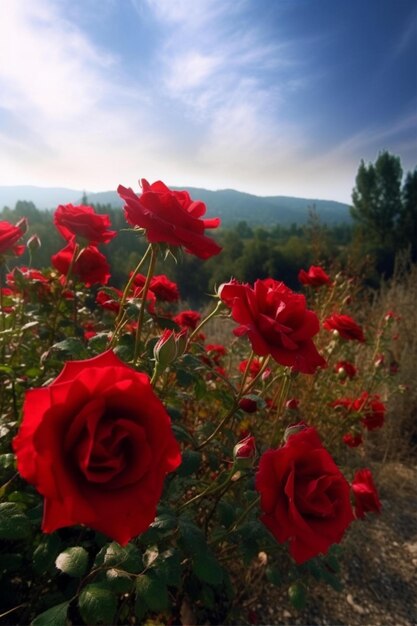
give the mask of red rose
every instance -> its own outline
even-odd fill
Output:
[[[355,402],[354,408],[362,406],[364,411],[361,421],[365,428],[370,431],[378,429],[383,426],[386,408],[384,404],[380,400],[378,395],[369,396],[368,392],[364,392]]]
[[[362,444],[363,440],[362,436],[363,435],[359,434],[346,433],[342,438],[344,443],[349,447],[353,448],[357,447]]]
[[[309,427],[290,435],[284,446],[266,451],[260,459],[259,469],[256,475],[256,489],[260,493],[262,514],[261,520],[279,542],[289,541],[290,552],[297,563],[302,563],[321,553],[325,554],[332,544],[340,542],[345,531],[354,518],[350,502],[350,488],[343,475],[326,449],[322,445],[315,428]]]
[[[331,280],[325,271],[319,266],[311,266],[307,272],[305,270],[301,269],[298,274],[298,279],[303,285],[307,285],[315,287],[321,286],[326,284],[330,284]]]
[[[22,245],[16,245],[18,240],[24,235],[27,229],[27,222],[26,218],[20,219],[15,226],[6,221],[0,221],[0,255],[12,255],[19,256],[24,253],[25,247]]]
[[[363,518],[367,512],[371,512],[380,513],[381,509],[381,504],[372,476],[370,469],[363,469],[356,472],[352,483],[352,489],[355,501],[355,513],[357,518]]]
[[[227,351],[224,345],[220,344],[207,344],[205,347],[205,351],[214,357],[215,355],[219,357],[224,356],[226,355]]]
[[[250,364],[249,369],[249,376],[256,377],[259,373],[262,367],[262,363],[259,359],[253,358]],[[240,362],[238,368],[240,372],[245,373],[248,361],[247,359]],[[267,367],[262,374],[262,380],[266,380],[269,376],[271,374],[271,370]]]
[[[193,330],[196,328],[198,323],[200,322],[201,316],[197,311],[187,310],[180,313],[173,318],[174,322],[178,324],[179,326]]]
[[[87,241],[91,244],[108,243],[117,233],[108,229],[111,225],[110,219],[108,215],[101,215],[96,213],[93,207],[84,205],[74,206],[71,203],[66,205],[59,205],[54,214],[54,223],[61,234],[67,241],[71,240],[73,236],[77,236]]]
[[[118,313],[120,309],[120,301],[122,298],[122,293],[119,289],[112,287],[113,296],[107,292],[101,291],[97,291],[96,301],[100,306],[115,313]]]
[[[124,208],[126,219],[131,225],[145,228],[147,240],[151,243],[164,243],[175,246],[184,246],[186,251],[199,257],[205,259],[217,254],[221,251],[221,247],[213,240],[204,234],[205,228],[216,228],[220,223],[220,218],[206,219],[199,219],[206,213],[206,205],[200,201],[193,201],[187,191],[173,191],[160,181],[150,184],[143,178],[141,182],[143,193],[138,197],[132,190],[119,185],[117,190],[125,203]]]
[[[336,330],[342,338],[349,340],[356,340],[363,343],[365,339],[361,326],[356,323],[349,315],[333,314],[323,322],[323,327],[327,330]]]
[[[106,284],[110,278],[110,269],[105,256],[94,246],[90,245],[82,250],[78,254],[75,262],[72,268],[72,275],[76,277],[88,287],[95,283]],[[73,238],[66,247],[50,258],[53,265],[59,272],[65,276],[67,275],[76,249],[75,242],[75,238]]]
[[[314,373],[317,368],[326,366],[326,362],[319,354],[311,338],[319,332],[319,321],[314,312],[307,309],[305,297],[292,291],[281,282],[272,279],[256,280],[253,288],[246,284],[240,284],[234,280],[220,286],[219,293],[220,298],[231,310],[232,319],[241,324],[233,331],[236,336],[247,335],[256,354],[263,356],[270,354],[279,363],[304,373]]]
[[[354,365],[348,361],[338,361],[334,368],[335,372],[342,378],[346,378],[353,379],[356,375],[357,371]]]
[[[154,275],[151,280],[150,287],[158,300],[169,302],[174,302],[178,301],[180,296],[177,285],[173,282],[168,279],[166,275]]]
[[[52,532],[61,527],[83,524],[103,533],[122,544],[146,530],[155,517],[166,474],[176,469],[181,461],[178,445],[172,434],[170,419],[164,407],[153,391],[147,375],[137,372],[123,363],[111,350],[98,356],[82,361],[67,362],[59,376],[49,386],[27,391],[24,405],[22,425],[13,443],[17,458],[17,466],[21,476],[34,485],[45,498],[42,528],[44,532]]]
[[[380,400],[379,396],[377,394],[370,396],[368,392],[363,392],[358,398],[338,398],[330,404],[335,408],[342,407],[349,413],[353,411],[359,415],[362,425],[368,430],[374,430],[383,426],[386,407]]]

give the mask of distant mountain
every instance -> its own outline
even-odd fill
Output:
[[[79,202],[83,194],[83,191],[65,188],[48,188],[33,186],[0,186],[0,208],[7,206],[13,209],[17,201],[32,201],[38,209],[55,209],[59,204],[63,204]]]
[[[229,226],[241,221],[245,221],[251,225],[271,226],[278,223],[285,225],[293,223],[301,224],[307,221],[310,209],[314,207],[322,222],[330,224],[350,222],[349,205],[329,200],[308,199],[283,196],[272,196],[262,197],[229,189],[212,191],[201,188],[185,187],[193,198],[202,200],[207,206],[207,217],[219,216],[222,220],[222,226]],[[73,203],[79,203],[84,191],[62,188],[44,188],[32,186],[0,186],[0,207],[7,206],[13,208],[18,200],[32,201],[38,209],[54,208],[60,204]],[[121,207],[123,202],[115,191],[92,193],[86,192],[89,202],[95,204],[109,204],[114,207]],[[185,189],[177,187],[173,189]]]
[[[332,224],[350,222],[349,205],[334,201],[281,196],[272,196],[262,197],[229,189],[212,191],[201,188],[186,187],[193,198],[202,200],[207,206],[207,213],[209,217],[220,216],[223,226],[229,226],[243,220],[252,225],[259,225],[270,226],[278,223],[286,225],[293,223],[303,223],[307,221],[309,216],[309,210],[314,207],[322,222]],[[123,205],[117,193],[112,191],[88,194],[89,201],[93,203],[109,204],[115,207]],[[179,187],[173,189],[185,189]]]

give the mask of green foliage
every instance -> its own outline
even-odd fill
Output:
[[[96,625],[97,624],[113,624],[115,615],[117,608],[117,598],[115,594],[99,584],[87,584],[80,594],[78,600],[79,610],[82,618],[86,624]]]
[[[88,564],[88,553],[83,547],[79,546],[68,548],[59,554],[55,562],[56,567],[64,573],[72,577],[79,578],[83,576],[86,572]]]
[[[64,602],[60,604],[52,607],[45,611],[39,615],[32,621],[31,626],[66,626],[67,622],[67,615],[69,604],[69,602]]]

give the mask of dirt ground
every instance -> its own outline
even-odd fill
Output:
[[[327,586],[317,584],[310,590],[306,607],[301,611],[297,611],[292,607],[286,594],[270,585],[263,589],[262,602],[251,606],[257,624],[274,625],[400,626],[415,626],[417,622],[417,465],[409,466],[398,463],[390,463],[372,470],[378,485],[383,509],[381,515],[369,515],[366,521],[354,523],[345,540],[344,556],[341,563],[342,569],[341,579],[344,585],[343,591],[337,592]]]

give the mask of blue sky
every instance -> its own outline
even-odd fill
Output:
[[[349,201],[360,159],[372,161],[385,149],[401,157],[405,172],[417,166],[417,2],[413,0],[0,0],[0,185],[28,184],[72,187],[94,191],[115,189],[119,183],[138,189],[138,178],[160,179],[170,185],[199,186],[211,189],[233,188],[261,195],[288,195]]]

